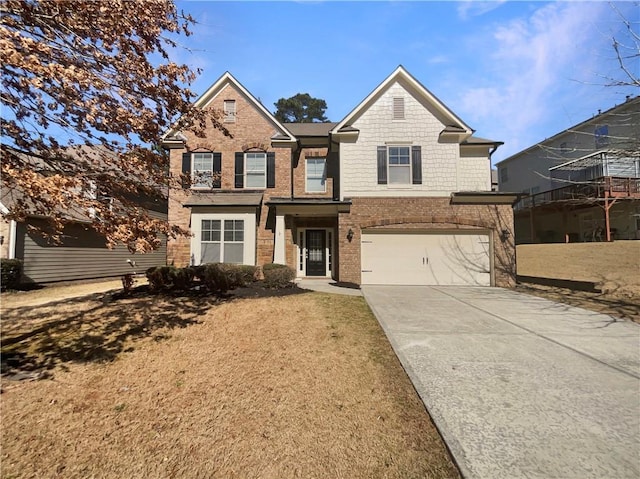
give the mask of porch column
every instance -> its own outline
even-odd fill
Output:
[[[275,238],[274,255],[273,262],[279,264],[286,264],[285,237],[285,219],[284,215],[280,215],[276,213],[275,232]]]

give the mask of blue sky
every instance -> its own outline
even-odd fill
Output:
[[[305,92],[327,101],[327,117],[338,122],[400,64],[476,131],[475,135],[506,142],[493,157],[495,163],[539,141],[624,101],[626,95],[639,95],[638,87],[605,87],[606,77],[621,77],[610,39],[628,40],[620,14],[633,24],[637,33],[640,23],[640,8],[637,2],[401,2],[219,2],[176,1],[177,7],[196,18],[192,36],[180,40],[185,47],[174,50],[174,60],[203,70],[191,89],[201,95],[224,71],[229,71],[272,112],[277,99]],[[640,65],[637,59],[630,67],[640,76]]]

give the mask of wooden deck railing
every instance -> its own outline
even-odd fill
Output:
[[[601,199],[607,197],[636,197],[640,198],[640,178],[616,177],[602,177],[585,184],[575,184],[535,194],[521,199],[516,205],[517,210],[525,209],[554,202],[565,201],[575,201]]]

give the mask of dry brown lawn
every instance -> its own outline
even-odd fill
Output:
[[[517,288],[521,291],[545,297],[550,299],[608,314],[615,317],[640,322],[640,241],[615,241],[610,243],[601,242],[587,243],[518,245],[517,250],[517,271],[519,275],[593,282],[602,291],[597,293],[580,291],[557,287],[522,284]]]
[[[3,302],[2,331],[3,358],[14,368],[49,368],[53,378],[35,381],[2,381],[2,478],[213,478],[396,478],[460,477],[441,439],[378,324],[361,297],[304,293],[278,297],[228,298],[218,301],[204,297],[175,298],[145,297],[111,301],[102,294],[33,306],[21,306],[10,298]]]

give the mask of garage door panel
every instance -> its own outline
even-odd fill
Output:
[[[423,285],[490,285],[489,237],[485,234],[426,234],[404,233],[371,233],[363,232],[361,257],[362,271],[362,284]]]
[[[423,284],[423,277],[425,273],[423,259],[426,255],[426,245],[416,243],[415,238],[398,235],[374,235],[370,240],[363,234],[362,251],[362,270],[363,284]],[[387,273],[391,271],[403,271],[401,275]],[[374,283],[368,283],[363,280],[368,277]]]

